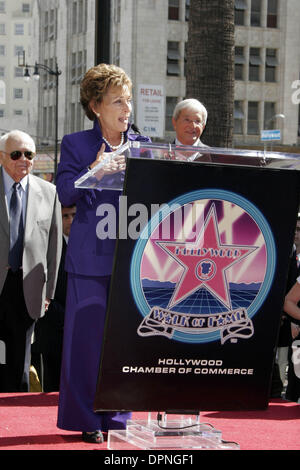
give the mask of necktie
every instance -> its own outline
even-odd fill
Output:
[[[9,264],[12,270],[12,271],[16,271],[20,268],[22,264],[23,246],[23,236],[24,232],[22,214],[22,201],[20,192],[21,190],[21,183],[14,183],[13,188],[13,192],[11,197],[10,206],[10,241]]]

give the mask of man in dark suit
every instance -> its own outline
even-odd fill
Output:
[[[55,295],[45,315],[37,323],[35,329],[35,341],[32,346],[33,358],[32,362],[38,372],[43,391],[47,392],[59,391],[60,374],[61,368],[65,308],[67,285],[67,274],[65,270],[65,259],[68,240],[72,223],[76,213],[76,205],[66,207],[62,206],[62,217],[63,239],[62,252],[56,288]]]
[[[31,342],[35,321],[44,314],[54,296],[61,252],[61,208],[54,185],[30,174],[33,166],[35,151],[35,143],[28,134],[16,130],[3,135],[0,140],[0,206],[0,341],[5,350],[0,365],[0,392],[23,392],[29,390],[29,375]]]

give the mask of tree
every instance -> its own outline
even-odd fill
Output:
[[[187,47],[186,82],[186,97],[195,98],[202,102],[206,107],[208,112],[208,119],[206,129],[203,135],[203,142],[213,147],[232,147],[233,127],[234,87],[234,0],[191,0],[190,9],[189,29]]]

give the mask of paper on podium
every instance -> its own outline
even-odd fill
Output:
[[[99,172],[105,165],[113,160],[120,155],[124,155],[126,159],[131,158],[138,158],[170,161],[185,162],[195,164],[209,163],[214,165],[219,164],[276,168],[281,169],[292,169],[300,170],[300,156],[296,154],[237,149],[231,149],[202,146],[184,146],[164,143],[158,144],[136,141],[129,141],[116,151],[108,154],[106,158],[91,170],[89,170],[75,182],[75,187],[83,189],[96,189],[100,190],[105,189],[122,191],[124,185],[125,171],[103,176],[99,180]]]

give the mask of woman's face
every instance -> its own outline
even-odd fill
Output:
[[[127,130],[132,107],[130,90],[126,86],[122,87],[111,86],[104,96],[101,103],[96,103],[93,109],[96,113],[100,113],[99,120],[103,135],[124,132]]]

